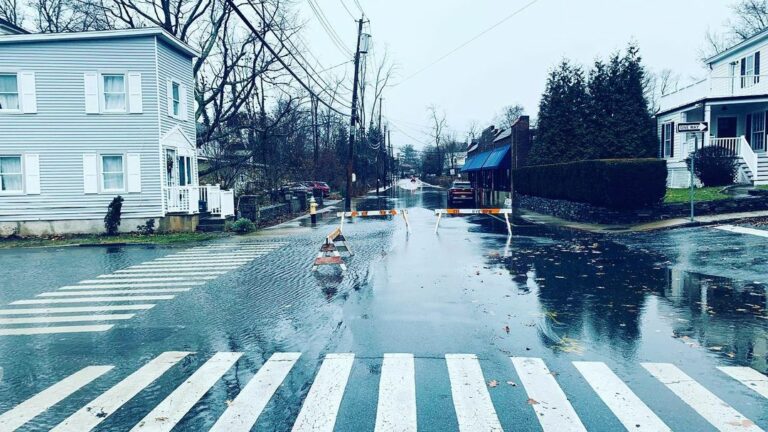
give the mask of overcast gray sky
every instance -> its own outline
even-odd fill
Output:
[[[548,70],[565,56],[585,66],[623,47],[631,40],[638,42],[646,66],[654,72],[668,67],[683,77],[702,76],[705,71],[698,60],[707,28],[719,30],[730,13],[728,0],[538,0],[522,12],[467,46],[417,75],[386,91],[384,113],[394,125],[393,144],[397,147],[410,143],[422,147],[429,139],[427,107],[433,103],[445,112],[450,128],[463,138],[470,123],[474,121],[485,128],[504,105],[521,103],[530,115],[535,117]],[[385,45],[400,68],[393,82],[399,82],[529,3],[532,0],[358,0],[371,22],[370,27],[376,54],[380,55]],[[328,68],[347,59],[331,42],[306,0],[298,0],[299,15],[308,24],[304,36],[313,54]],[[356,25],[344,5],[356,16],[360,13],[354,0],[315,0],[340,37],[351,49],[355,43]]]

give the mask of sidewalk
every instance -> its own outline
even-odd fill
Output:
[[[764,217],[768,217],[768,211],[759,211],[698,216],[692,221],[687,217],[676,218],[636,224],[609,225],[605,224],[595,224],[576,222],[520,209],[520,217],[530,223],[572,229],[600,234],[619,233],[644,232],[676,228],[728,223],[745,219]]]

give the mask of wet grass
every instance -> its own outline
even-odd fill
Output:
[[[66,236],[36,237],[0,239],[0,249],[27,247],[51,247],[77,245],[99,245],[122,244],[153,244],[164,245],[203,242],[230,235],[221,233],[195,233],[173,233],[148,235],[130,234],[121,234],[116,236],[96,235],[80,235]]]
[[[723,193],[721,187],[704,187],[695,189],[694,194],[695,201],[700,202],[723,200],[728,199],[732,199],[733,197]],[[667,189],[667,192],[664,198],[664,203],[684,203],[690,201],[690,189]]]

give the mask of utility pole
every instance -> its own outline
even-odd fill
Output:
[[[345,196],[345,211],[351,211],[351,205],[352,189],[354,170],[354,160],[355,130],[358,112],[357,110],[359,73],[360,53],[363,25],[363,17],[358,22],[358,32],[355,55],[354,62],[354,72],[353,89],[349,138],[349,150],[347,164],[346,193]]]
[[[319,179],[318,175],[319,153],[318,126],[318,103],[313,95],[311,98],[311,108],[312,126],[313,134],[314,154],[313,177],[315,181]]]
[[[380,156],[384,145],[384,137],[382,133],[382,114],[383,98],[380,98],[379,101],[378,128],[379,142],[379,148],[377,149],[376,162],[376,192],[377,198],[380,194],[380,187],[381,171],[380,166],[381,160]]]

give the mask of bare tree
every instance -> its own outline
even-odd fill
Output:
[[[509,105],[503,108],[500,114],[497,116],[495,121],[498,125],[498,129],[505,129],[509,128],[523,115],[525,110],[523,106],[519,104]]]
[[[446,117],[444,112],[439,112],[437,107],[433,104],[428,107],[429,116],[432,124],[432,135],[435,145],[436,158],[440,161],[441,168],[444,160],[444,150],[441,146],[443,141],[447,124]]]
[[[705,47],[702,51],[701,55],[702,59],[706,59],[722,51],[767,29],[768,29],[768,0],[740,0],[731,6],[733,17],[725,22],[726,31],[722,33],[708,29],[705,35]]]
[[[22,8],[23,6],[19,0],[0,0],[0,19],[7,21],[14,25],[21,27],[23,23],[25,17]]]
[[[377,102],[381,99],[384,90],[393,76],[398,66],[389,58],[388,50],[385,47],[383,56],[377,63],[374,70],[376,70],[373,82],[373,99],[371,103],[369,123],[369,129],[373,128],[374,121],[379,103]]]

